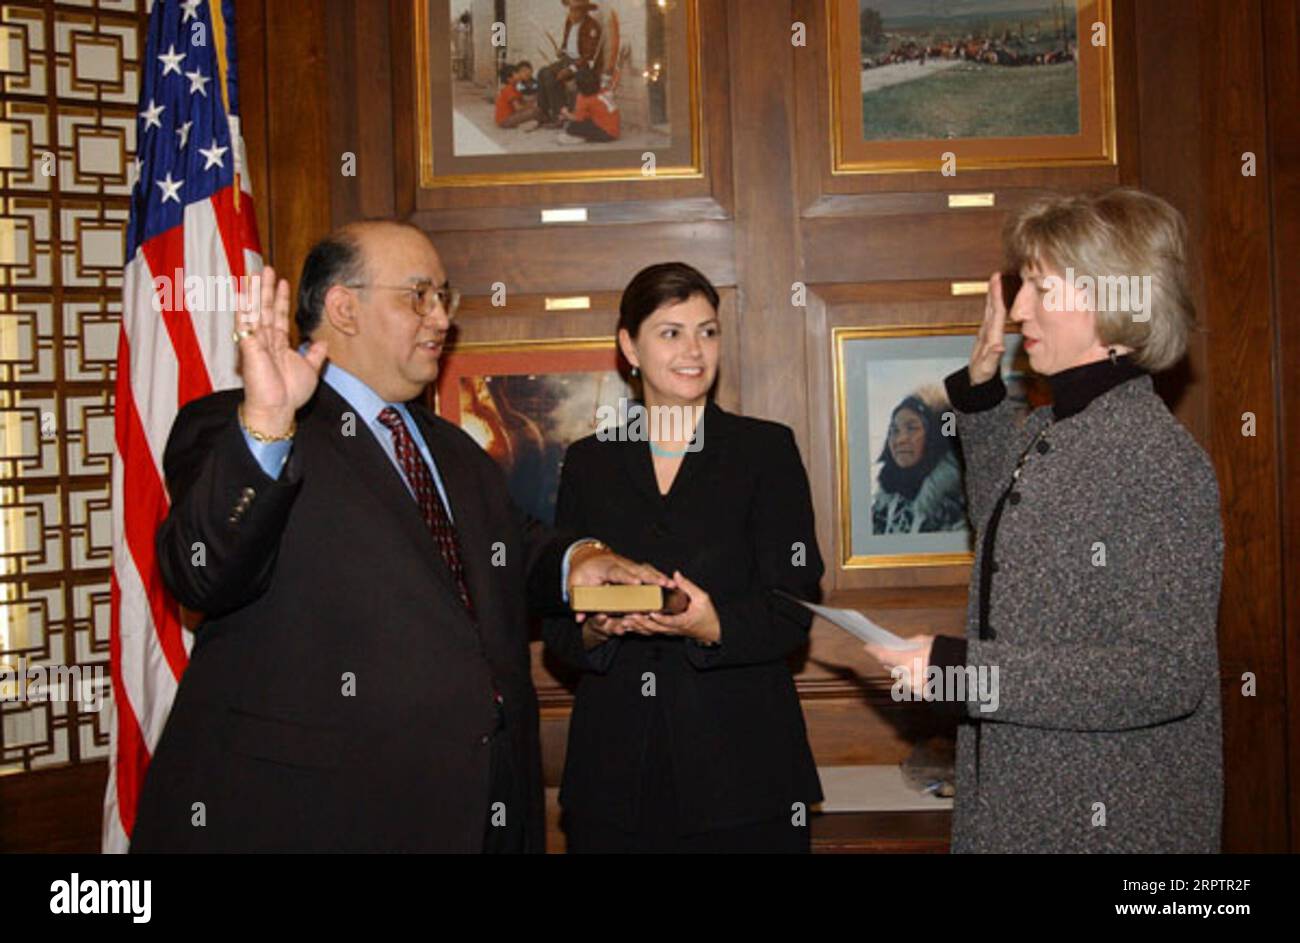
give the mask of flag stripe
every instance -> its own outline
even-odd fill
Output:
[[[161,318],[166,327],[179,366],[176,409],[193,399],[211,392],[212,385],[186,302],[185,277],[185,227],[175,227],[145,242],[141,248],[155,283],[161,278],[167,280],[170,285],[169,299],[166,292],[160,293],[162,304]]]
[[[234,263],[243,249],[251,250],[260,256],[261,250],[256,228],[256,220],[251,202],[243,202],[237,209],[234,204],[236,189],[232,187],[215,193],[211,200],[215,213],[218,228],[227,256]],[[248,274],[241,260],[232,271],[236,277]]]
[[[121,678],[145,747],[150,753],[157,742],[177,687],[178,674],[174,667],[181,657],[188,659],[188,652],[170,659],[155,625],[149,593],[140,577],[140,564],[128,551],[121,555],[121,564],[114,572],[119,590],[119,631],[122,653]],[[164,615],[176,619],[176,609],[169,599]],[[123,490],[123,477],[115,483]],[[182,638],[189,633],[179,629]]]
[[[127,364],[119,364],[118,395],[123,394],[119,378],[126,372],[130,380],[129,394],[143,424],[149,445],[149,456],[154,463],[158,477],[162,477],[162,458],[171,423],[176,413],[179,365],[171,343],[155,309],[155,295],[150,273],[141,255],[126,267],[123,292],[123,334],[128,338],[134,355]]]
[[[113,803],[115,815],[106,816],[108,823],[119,828],[124,835],[129,835],[134,825],[134,815],[145,770],[151,753],[142,742],[139,724],[124,682],[121,633],[120,590],[115,572],[111,578],[112,629],[110,643],[111,675],[113,687],[114,730],[116,734],[108,793]]]
[[[188,661],[180,635],[179,615],[163,584],[157,566],[154,536],[166,513],[166,497],[153,460],[146,460],[150,454],[149,445],[133,401],[125,384],[119,380],[115,418],[118,452],[123,458],[123,499],[130,503],[124,508],[122,533],[137,574],[144,576],[144,590],[149,612],[174,677],[179,678]],[[128,336],[123,331],[119,339],[119,370],[131,360]],[[129,375],[129,371],[123,371],[119,376]]]

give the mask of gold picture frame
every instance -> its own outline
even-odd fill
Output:
[[[886,70],[926,69],[926,52],[933,52],[928,65],[971,70],[986,84],[963,88],[968,95],[1015,77],[1034,82],[1047,71],[1030,63],[1016,68],[980,61],[979,56],[1037,58],[1023,36],[999,49],[997,40],[985,37],[988,51],[977,45],[968,58],[966,39],[946,39],[941,46],[931,46],[923,33],[919,44],[905,32],[881,34],[894,46],[880,57],[888,62],[864,68],[861,29],[861,6],[858,0],[826,0],[828,46],[827,59],[830,97],[829,150],[833,175],[876,174],[942,170],[947,152],[955,156],[956,180],[965,170],[1003,170],[1046,167],[1057,168],[1115,165],[1117,157],[1111,0],[1069,0],[1075,7],[1073,64],[1077,75],[1078,133],[908,137],[909,131],[878,129],[875,139],[865,136],[864,99],[868,94],[891,96],[879,100],[882,113],[904,108],[903,94],[910,94],[908,113],[929,113],[914,106],[917,101],[939,101],[943,91],[930,76],[920,76],[930,84],[920,88],[909,79],[879,75]],[[1003,96],[989,92],[989,105],[1004,105]],[[864,91],[868,76],[881,87]],[[1056,70],[1067,66],[1068,62],[1046,63]],[[1093,37],[1105,38],[1104,45],[1093,45]],[[1045,7],[1063,0],[1044,0]]]
[[[968,363],[971,345],[980,325],[976,321],[925,325],[900,324],[864,327],[839,327],[832,329],[838,565],[844,570],[965,565],[972,563],[971,528],[964,516],[964,492],[948,496],[936,518],[940,526],[928,531],[923,520],[914,532],[895,531],[892,517],[882,530],[877,509],[887,495],[874,468],[888,461],[880,444],[889,449],[888,433],[896,411],[900,413],[908,397],[923,389],[927,394],[926,436],[933,436],[935,424],[946,422],[946,394],[941,394],[943,377]],[[1017,332],[1009,329],[1007,350],[1002,368],[1015,390],[1027,367]],[[947,459],[948,445],[912,458],[928,477]],[[954,500],[959,500],[963,517],[961,527],[951,528]],[[917,515],[903,520],[922,520],[914,505],[901,513]],[[871,366],[881,365],[873,384]],[[918,370],[920,362],[929,362],[930,367]],[[926,338],[948,343],[923,343]],[[941,395],[943,407],[935,404]]]
[[[455,110],[451,58],[434,60],[433,48],[451,49],[450,0],[413,0],[413,40],[419,188],[430,189],[585,182],[626,182],[705,177],[702,107],[702,68],[698,0],[676,0],[669,4],[658,4],[666,18],[666,63],[657,61],[638,71],[644,83],[667,81],[666,108],[672,142],[667,146],[639,145],[629,140],[626,147],[584,150],[582,146],[560,150],[458,155],[456,151]],[[629,83],[637,81],[637,68],[628,69]],[[653,127],[647,108],[646,129]],[[686,81],[672,81],[680,71]],[[538,136],[556,132],[537,131]],[[645,158],[653,153],[653,164]],[[621,58],[622,46],[614,55]],[[507,0],[517,4],[528,0]]]

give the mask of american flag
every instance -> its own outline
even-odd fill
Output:
[[[161,465],[167,436],[181,405],[214,391],[239,385],[232,339],[234,294],[230,287],[242,276],[259,273],[262,262],[252,200],[243,168],[236,76],[234,0],[155,0],[150,16],[137,126],[137,157],[129,223],[117,365],[112,496],[114,562],[111,589],[112,744],[103,829],[105,852],[127,851],[142,782],[188,660],[192,637],[182,624],[180,609],[161,582],[153,538],[169,507]]]

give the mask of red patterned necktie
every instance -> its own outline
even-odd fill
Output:
[[[400,415],[394,407],[389,406],[382,410],[378,418],[391,432],[396,455],[408,482],[414,492],[424,519],[452,576],[460,598],[472,619],[475,615],[461,559],[457,532],[439,496],[430,471]]]

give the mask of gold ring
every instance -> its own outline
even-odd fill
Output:
[[[244,328],[236,329],[233,333],[233,338],[236,344],[238,343],[247,337],[254,335],[257,329],[255,328]]]

